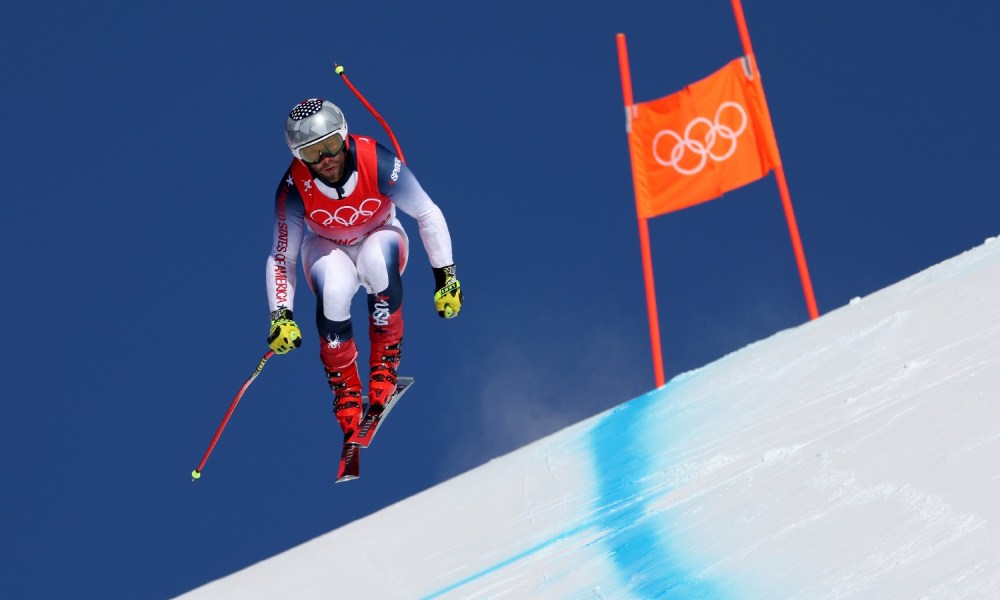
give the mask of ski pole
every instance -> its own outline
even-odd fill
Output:
[[[335,71],[343,80],[350,89],[385,129],[392,142],[398,156],[405,165],[406,161],[396,138],[388,124],[376,110],[350,81],[347,77],[343,66],[334,63]]]
[[[263,369],[267,360],[275,354],[274,350],[269,350],[263,357],[254,371],[251,375],[238,391],[223,419],[216,431],[198,467],[191,472],[192,481],[200,478],[201,472],[227,424],[236,407],[246,390]]]

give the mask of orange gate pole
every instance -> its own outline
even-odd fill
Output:
[[[651,343],[655,382],[657,387],[663,386],[665,382],[655,288],[648,228],[648,219],[639,214],[638,203],[638,198],[636,198],[637,215],[639,227],[639,235],[641,248]],[[634,111],[631,79],[624,33],[619,33],[616,37],[624,100],[630,156],[633,166],[632,171],[635,194],[639,193],[635,180],[634,158],[632,154],[631,137],[631,123]]]
[[[811,320],[818,318],[819,314],[811,280],[795,216],[779,151],[778,163],[774,168],[775,174],[794,251],[809,315]],[[760,72],[757,67],[743,10],[741,0],[731,0],[732,5],[744,51],[750,62],[753,71],[759,78]],[[763,94],[763,85],[761,85],[762,97],[764,108],[770,121],[770,113],[766,100]]]

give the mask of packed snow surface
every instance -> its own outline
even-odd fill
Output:
[[[1000,245],[990,240],[981,246],[811,322],[760,341],[696,371],[680,375],[664,386],[348,525],[184,595],[183,599],[474,598],[809,598],[1000,598]]]

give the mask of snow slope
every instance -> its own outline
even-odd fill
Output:
[[[600,414],[356,522],[182,596],[185,600],[361,597],[390,598],[1000,598],[1000,260],[1000,243],[988,243],[802,326],[776,334],[605,413]]]

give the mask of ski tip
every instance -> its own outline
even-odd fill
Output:
[[[198,480],[201,476],[201,472],[196,469],[191,472],[192,481]]]
[[[341,483],[358,479],[360,477],[357,475],[343,475],[335,480],[335,483]]]

